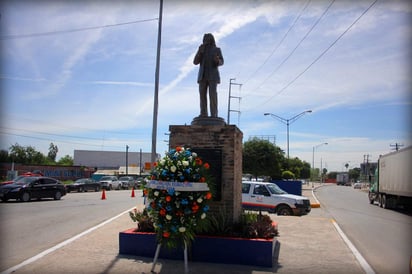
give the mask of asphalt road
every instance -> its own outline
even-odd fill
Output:
[[[106,199],[102,200],[102,192],[70,193],[62,197],[60,201],[49,200],[33,201],[26,203],[11,201],[4,203],[0,203],[0,272],[25,260],[96,225],[97,225],[114,216],[132,208],[138,203],[142,203],[142,191],[135,191],[135,198],[131,198],[131,190],[113,191],[106,191]]]
[[[409,273],[409,265],[412,254],[412,216],[408,214],[393,210],[383,209],[376,205],[369,204],[367,192],[351,188],[353,187],[331,185],[318,188],[315,193],[321,203],[322,208],[329,212],[331,216],[335,219],[344,232],[375,271],[377,273]]]

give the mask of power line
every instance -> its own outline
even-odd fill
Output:
[[[28,34],[6,35],[0,36],[0,40],[6,40],[15,39],[28,38],[46,36],[71,33],[84,31],[91,30],[114,27],[132,24],[140,23],[158,20],[158,18],[150,18],[152,19],[147,19],[132,21],[119,23],[100,26],[89,27],[85,27],[76,29],[62,30],[48,32],[34,33]]]
[[[244,81],[245,83],[245,84],[262,68],[268,61],[278,49],[280,46],[284,41],[290,32],[294,27],[300,18],[303,13],[309,5],[309,4],[311,1],[312,0],[308,0],[306,4],[299,14],[295,19],[291,26],[289,28],[280,41],[261,65]]]
[[[286,85],[281,89],[274,95],[267,100],[266,102],[262,103],[262,106],[270,101],[276,96],[280,94],[285,90],[304,74],[307,71],[322,57],[343,37],[366,13],[375,5],[378,0],[375,0],[355,21],[340,35],[339,35],[337,39],[333,42],[312,62],[300,73]]]
[[[324,11],[322,14],[316,21],[308,31],[302,38],[295,47],[289,54],[286,58],[284,58],[282,62],[274,69],[270,75],[263,80],[261,84],[256,87],[252,92],[258,89],[269,79],[276,73],[279,69],[295,52],[298,48],[309,35],[318,24],[328,11],[335,1],[336,0],[333,0],[329,5]]]

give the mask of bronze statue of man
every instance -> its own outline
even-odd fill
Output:
[[[208,116],[207,101],[207,91],[209,91],[210,109],[211,117],[218,117],[217,102],[217,86],[220,82],[220,77],[218,69],[218,65],[219,66],[223,65],[224,61],[220,47],[216,47],[215,39],[211,33],[206,33],[203,37],[203,43],[199,47],[194,59],[193,63],[196,65],[200,64],[199,68],[198,77],[197,81],[199,85],[200,105],[200,117],[204,117]]]

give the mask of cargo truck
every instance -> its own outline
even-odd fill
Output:
[[[411,210],[412,200],[412,146],[408,147],[379,157],[378,163],[378,167],[375,172],[375,176],[371,182],[369,192],[369,200],[372,205],[376,201],[379,205],[379,206],[387,209],[400,207]]]
[[[351,185],[349,179],[349,173],[347,172],[342,172],[337,174],[336,181],[337,185],[349,185],[349,186]]]

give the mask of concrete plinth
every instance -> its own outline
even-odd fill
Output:
[[[214,120],[207,121],[208,118],[202,118],[201,124],[196,122],[189,126],[173,125],[169,125],[170,135],[169,143],[172,148],[179,146],[183,146],[197,153],[202,159],[210,164],[212,176],[215,178],[216,194],[213,201],[210,205],[211,212],[218,213],[223,211],[229,220],[233,222],[238,222],[242,211],[241,183],[242,177],[242,143],[243,133],[234,125],[229,125],[213,122],[219,122],[214,118],[209,118]]]

